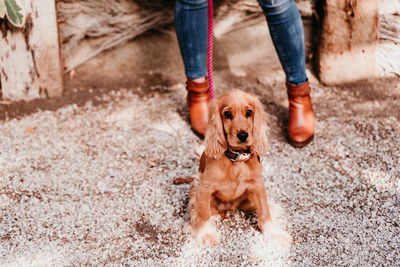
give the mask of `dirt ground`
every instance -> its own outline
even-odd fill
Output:
[[[315,140],[304,149],[295,149],[286,142],[287,101],[283,73],[279,70],[271,70],[266,76],[249,70],[245,77],[235,77],[227,71],[215,72],[217,95],[231,88],[237,88],[256,94],[262,102],[268,115],[270,142],[269,151],[263,158],[265,184],[269,200],[283,211],[277,220],[293,237],[294,243],[288,248],[276,247],[264,240],[256,225],[254,216],[237,212],[229,214],[225,220],[215,215],[214,220],[222,237],[221,245],[211,248],[199,246],[183,229],[187,221],[185,215],[190,185],[172,185],[173,178],[196,175],[202,142],[190,129],[185,101],[186,94],[182,77],[155,73],[129,78],[87,80],[79,73],[66,81],[67,88],[63,98],[0,104],[0,266],[96,265],[169,266],[400,266],[400,79],[377,80],[339,87],[324,87],[309,73],[316,119]]]

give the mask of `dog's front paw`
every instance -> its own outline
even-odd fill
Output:
[[[273,222],[272,221],[264,224],[261,228],[265,239],[269,242],[285,247],[289,246],[292,242],[292,238],[289,233],[288,233],[282,229]]]
[[[220,237],[215,228],[210,221],[208,221],[196,231],[193,234],[197,241],[202,244],[208,246],[212,246],[217,245],[220,241]]]

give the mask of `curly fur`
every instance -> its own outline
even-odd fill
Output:
[[[262,165],[258,157],[267,151],[267,125],[266,116],[261,103],[256,97],[239,90],[232,90],[209,103],[209,119],[205,139],[205,151],[200,160],[200,180],[191,186],[189,206],[190,222],[192,234],[197,240],[204,244],[214,245],[220,241],[218,234],[210,221],[211,216],[218,213],[224,215],[226,211],[239,209],[254,211],[258,218],[258,224],[265,237],[277,241],[281,244],[289,244],[291,240],[290,235],[278,227],[273,223],[268,204],[262,176]],[[228,147],[232,150],[245,151],[250,150],[253,156],[246,161],[233,162],[223,154]],[[247,133],[245,139],[239,137],[241,133]]]

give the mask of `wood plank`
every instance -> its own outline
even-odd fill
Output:
[[[15,28],[5,20],[1,22],[0,47],[1,91],[3,99],[18,100],[31,100],[37,98],[57,97],[62,95],[63,86],[62,75],[62,67],[60,55],[58,32],[55,4],[55,0],[40,0],[20,1],[26,5],[22,7],[27,16],[26,23],[22,29]]]
[[[376,50],[378,42],[379,20],[378,0],[325,0],[321,37],[318,54],[318,70],[320,79],[324,84],[333,85],[355,82],[361,80],[375,77],[376,73]]]

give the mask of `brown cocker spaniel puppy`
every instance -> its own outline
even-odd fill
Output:
[[[282,245],[287,245],[291,243],[291,238],[289,234],[278,227],[272,220],[267,200],[262,174],[262,165],[259,157],[267,151],[267,135],[266,116],[260,101],[255,97],[239,90],[232,90],[210,102],[209,107],[209,117],[205,140],[205,150],[200,159],[200,176],[198,182],[193,184],[190,193],[189,210],[192,235],[201,243],[208,245],[216,245],[219,241],[219,237],[210,220],[211,216],[218,213],[224,215],[226,211],[238,209],[246,211],[250,210],[255,212],[258,218],[258,225],[266,239],[277,242]]]

